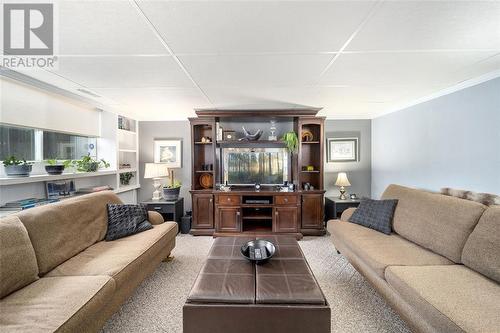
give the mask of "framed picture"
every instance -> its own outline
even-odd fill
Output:
[[[72,196],[75,192],[75,185],[73,180],[61,180],[57,181],[49,181],[45,182],[47,198],[50,199],[57,199]]]
[[[165,163],[168,167],[173,168],[182,168],[182,139],[159,139],[154,141],[154,163]]]
[[[350,138],[328,138],[327,140],[328,162],[347,162],[358,161],[358,137],[352,137]]]

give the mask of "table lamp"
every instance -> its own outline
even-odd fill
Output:
[[[161,199],[161,193],[160,188],[162,187],[161,178],[169,177],[169,171],[166,164],[158,163],[145,163],[145,172],[144,179],[153,179],[153,187],[156,189],[154,190],[152,200],[157,201]]]
[[[347,186],[351,186],[351,185],[347,177],[347,174],[344,172],[339,172],[338,175],[335,185],[338,186],[340,186],[340,197],[338,197],[342,200],[346,200],[345,191],[346,193],[345,188]]]

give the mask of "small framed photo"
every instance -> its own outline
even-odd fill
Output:
[[[352,137],[350,138],[328,138],[327,142],[328,148],[327,146],[328,157],[327,155],[328,162],[349,162],[358,161],[358,137]]]
[[[154,141],[154,163],[165,163],[168,167],[173,168],[182,168],[182,139],[159,139]]]

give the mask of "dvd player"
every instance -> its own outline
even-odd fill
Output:
[[[246,199],[245,202],[245,204],[270,204],[270,200],[268,199]]]

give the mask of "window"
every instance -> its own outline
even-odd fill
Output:
[[[88,154],[95,158],[97,155],[97,139],[93,137],[88,137],[41,130],[29,128],[16,127],[2,124],[0,124],[0,160],[4,160],[10,156],[14,156],[18,159],[24,159],[28,161],[38,161],[50,159],[66,160],[70,159],[73,160],[78,159]]]
[[[79,159],[83,156],[89,154],[94,157],[96,156],[96,139],[87,137],[66,134],[54,132],[49,132],[43,131],[43,159],[56,159],[60,160],[73,159]]]
[[[16,127],[4,125],[0,125],[0,160],[4,160],[10,156],[14,156],[19,159],[23,160],[24,159],[28,161],[36,159],[35,144],[35,130],[26,128]]]

